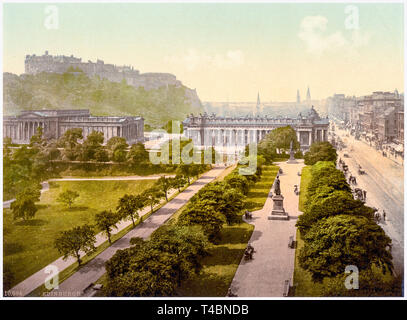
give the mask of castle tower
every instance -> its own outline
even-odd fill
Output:
[[[300,94],[299,90],[297,88],[297,102],[298,104],[301,103]]]
[[[307,92],[307,97],[306,98],[308,103],[311,99],[311,98],[309,86],[308,85]]]

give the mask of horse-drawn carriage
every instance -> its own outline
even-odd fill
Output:
[[[366,174],[365,170],[364,170],[361,168],[358,169],[358,174],[361,175]]]

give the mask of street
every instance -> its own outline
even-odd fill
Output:
[[[381,152],[377,151],[374,147],[370,147],[366,142],[356,140],[352,135],[346,136],[348,132],[341,130],[336,130],[336,134],[342,139],[347,147],[338,152],[338,158],[340,158],[348,165],[350,173],[357,178],[357,187],[367,191],[366,203],[368,206],[378,208],[381,215],[386,210],[386,221],[381,220],[380,224],[387,234],[392,240],[393,244],[392,251],[395,270],[397,274],[403,273],[404,253],[404,240],[403,236],[404,222],[404,170],[403,166],[386,157],[382,156]],[[358,175],[358,169],[359,164],[367,173],[363,175]],[[344,157],[345,153],[349,155],[349,159]]]

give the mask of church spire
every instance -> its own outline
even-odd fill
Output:
[[[258,91],[257,101],[256,108],[256,115],[259,115],[260,113],[260,103],[261,105],[259,93]]]
[[[310,101],[311,99],[310,90],[308,85],[307,92],[307,101]]]
[[[300,94],[299,89],[297,89],[297,103],[301,103]]]

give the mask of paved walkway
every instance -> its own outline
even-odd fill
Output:
[[[294,260],[295,250],[288,247],[289,236],[296,236],[296,219],[300,213],[298,210],[298,197],[294,192],[294,184],[300,185],[300,177],[296,173],[301,170],[304,165],[302,160],[298,160],[298,164],[277,163],[284,172],[280,176],[280,183],[281,193],[284,197],[284,207],[290,218],[288,221],[274,220],[268,220],[268,217],[271,213],[273,202],[271,197],[268,197],[264,206],[261,210],[254,211],[252,220],[246,221],[255,225],[250,241],[255,250],[252,260],[246,261],[243,257],[231,285],[232,292],[240,297],[283,297],[285,279],[290,281],[291,286],[294,267]]]
[[[115,254],[117,250],[129,247],[129,240],[134,237],[141,237],[144,239],[148,238],[154,230],[155,230],[168,220],[175,212],[188,202],[192,196],[198,192],[201,188],[221,174],[226,169],[223,167],[216,167],[205,174],[181,193],[174,198],[152,215],[144,222],[132,230],[101,253],[91,261],[79,269],[76,273],[59,285],[59,288],[49,293],[49,296],[61,297],[78,296],[82,296],[85,289],[93,282],[97,281],[105,272],[105,262],[111,258]],[[36,282],[34,289],[43,283],[47,275],[43,269],[37,273]],[[74,258],[69,261],[65,267],[75,262]],[[25,290],[26,294],[32,291]],[[62,263],[60,258],[58,264]],[[59,268],[60,271],[65,268]]]

